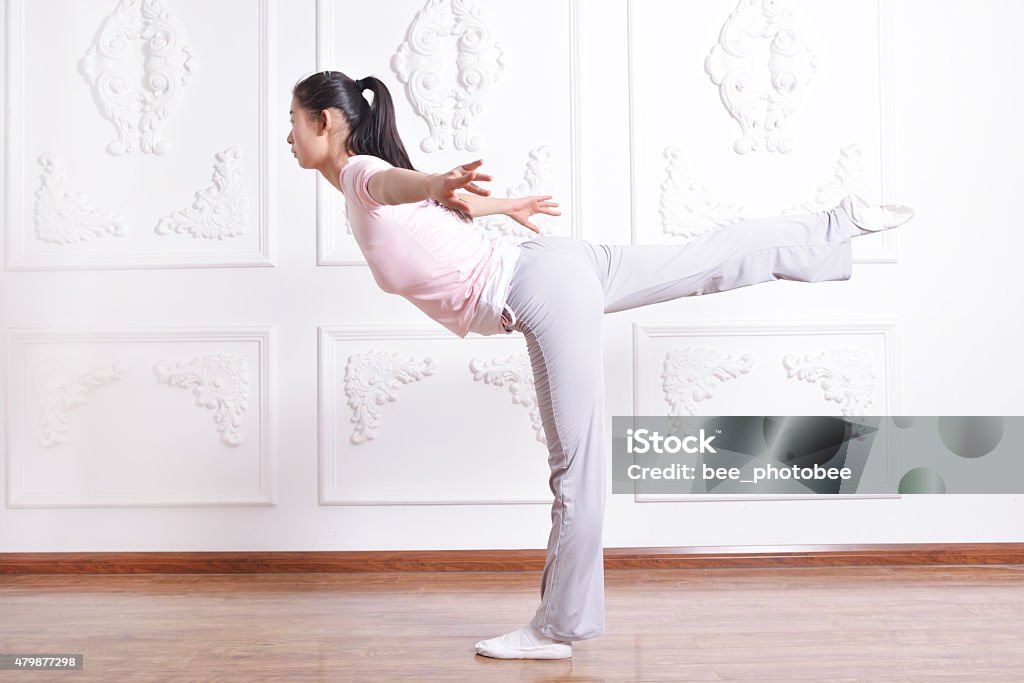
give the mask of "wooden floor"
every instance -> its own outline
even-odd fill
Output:
[[[537,605],[539,573],[288,574],[238,575],[102,575],[0,576],[0,652],[84,653],[85,670],[56,672],[0,672],[0,680],[63,681],[563,681],[1024,681],[1024,565],[963,567],[864,567],[753,569],[619,570],[606,572],[607,635],[575,644],[572,659],[551,661],[504,661],[475,656],[473,643],[525,624]]]

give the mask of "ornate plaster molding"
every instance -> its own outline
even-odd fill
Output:
[[[81,72],[91,86],[101,112],[117,129],[118,139],[109,143],[106,149],[111,155],[120,155],[134,151],[137,147],[144,153],[163,155],[167,149],[166,141],[159,138],[161,126],[178,105],[183,88],[197,66],[189,48],[183,44],[182,30],[172,14],[160,0],[120,0],[116,8],[104,19],[98,38],[79,63]],[[138,65],[138,51],[133,48],[132,42],[143,42],[143,61]],[[143,73],[142,83],[137,85],[133,76],[141,65]]]
[[[350,438],[351,443],[360,444],[376,438],[380,425],[381,405],[397,400],[399,385],[421,381],[424,377],[434,374],[437,365],[430,356],[420,362],[402,353],[374,350],[350,355],[347,362],[344,381],[344,390],[353,413],[351,420],[356,425]]]
[[[871,356],[864,350],[852,348],[841,348],[801,356],[794,354],[787,354],[782,361],[788,377],[822,386],[825,400],[840,404],[843,415],[862,415],[871,403],[875,377],[872,366]]]
[[[502,358],[474,358],[470,361],[469,368],[475,381],[482,381],[486,384],[507,387],[512,397],[512,402],[527,408],[537,441],[547,445],[539,409],[533,374],[528,354],[522,352]]]
[[[242,414],[247,410],[250,379],[245,358],[235,354],[217,353],[177,362],[158,361],[153,368],[158,382],[183,388],[191,387],[196,406],[215,410],[214,418],[223,446],[238,447],[242,442],[240,431]]]
[[[112,383],[122,378],[121,370],[117,363],[101,363],[93,365],[78,373],[68,371],[66,363],[49,362],[40,369],[37,379],[35,397],[40,416],[40,425],[42,432],[38,442],[41,447],[49,448],[65,442],[72,409],[85,405],[88,395],[98,388]]]
[[[195,198],[191,207],[182,209],[160,219],[155,229],[156,234],[165,235],[172,233],[188,234],[195,238],[214,239],[220,240],[244,234],[248,225],[249,208],[248,197],[242,178],[242,171],[238,162],[240,155],[238,148],[232,147],[216,154],[213,174],[213,184],[195,193]]]
[[[668,352],[663,363],[662,384],[666,400],[670,407],[669,416],[697,415],[697,403],[712,398],[715,385],[734,379],[745,373],[749,373],[754,363],[752,354],[744,354],[738,358],[707,348],[688,347],[681,349],[675,349]]]
[[[791,0],[740,0],[720,30],[718,42],[705,59],[704,70],[719,87],[719,95],[728,112],[741,126],[743,136],[734,142],[734,149],[739,155],[758,150],[763,144],[767,151],[787,153],[793,149],[792,140],[786,135],[785,126],[795,107],[798,97],[805,86],[810,83],[816,71],[815,55],[796,32],[792,18]]]
[[[690,239],[745,219],[748,209],[742,205],[724,203],[713,200],[705,186],[696,182],[689,168],[682,159],[682,153],[679,149],[669,146],[662,152],[666,160],[666,177],[661,186],[659,209],[663,231],[667,234],[684,237]]]
[[[37,159],[43,169],[34,207],[34,221],[37,238],[42,241],[58,244],[68,244],[85,241],[94,237],[111,236],[124,236],[126,232],[123,214],[92,208],[90,200],[84,194],[70,190],[65,175],[64,163],[53,154],[44,154]]]
[[[425,6],[418,12],[407,30],[406,39],[391,60],[391,67],[401,82],[406,83],[406,94],[419,115],[427,122],[431,134],[420,142],[421,150],[430,153],[446,148],[450,138],[457,150],[477,151],[481,148],[481,139],[471,133],[472,120],[481,113],[491,88],[503,70],[502,58],[503,52],[490,36],[491,30],[481,17],[479,7],[471,0],[427,0]],[[446,54],[442,41],[455,41],[456,51],[456,82],[453,87],[443,82]]]

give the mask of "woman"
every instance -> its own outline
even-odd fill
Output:
[[[560,236],[541,236],[515,245],[473,229],[470,219],[500,212],[537,233],[529,218],[535,214],[560,215],[549,195],[497,200],[476,183],[492,179],[480,171],[480,159],[440,175],[414,171],[397,131],[392,99],[386,86],[374,76],[354,81],[343,73],[328,71],[311,75],[293,87],[292,129],[287,139],[301,167],[315,169],[344,194],[353,234],[378,285],[387,292],[401,295],[458,336],[521,332],[526,340],[549,454],[552,524],[541,582],[541,603],[529,624],[510,633],[476,643],[476,652],[489,657],[551,659],[571,657],[571,642],[604,634],[604,590],[602,536],[604,505],[602,315],[688,296],[723,291],[778,279],[812,282],[850,279],[852,268],[851,238],[901,225],[915,214],[903,205],[870,206],[856,195],[848,195],[833,210],[742,221],[701,236],[684,245],[606,245]],[[363,95],[366,89],[373,93],[372,105]]]

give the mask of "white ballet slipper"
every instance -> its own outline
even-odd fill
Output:
[[[494,658],[509,659],[561,659],[573,656],[571,643],[559,641],[543,642],[552,640],[541,635],[527,626],[497,637],[477,642],[475,646],[476,652],[481,655]]]
[[[915,216],[914,210],[907,206],[898,204],[878,205],[871,205],[859,195],[851,194],[843,198],[839,204],[851,217],[855,225],[865,231],[872,232],[877,232],[900,226]]]

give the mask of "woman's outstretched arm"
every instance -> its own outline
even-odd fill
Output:
[[[373,175],[368,181],[367,188],[372,198],[382,204],[393,205],[423,201],[429,197],[431,175],[426,173],[400,168],[392,168]]]
[[[529,220],[532,215],[539,213],[556,216],[561,216],[560,212],[554,209],[559,205],[551,200],[553,196],[532,196],[516,198],[499,198],[479,197],[459,193],[458,197],[471,207],[470,215],[474,218],[496,214],[504,214],[531,230],[539,234],[541,230]]]
[[[470,213],[470,207],[455,194],[455,189],[464,189],[482,196],[490,195],[490,191],[477,186],[474,181],[492,181],[491,176],[475,171],[483,161],[478,160],[458,167],[446,173],[429,174],[402,168],[391,168],[371,176],[367,185],[367,189],[372,198],[381,204],[392,205],[412,203],[432,198],[448,207]]]
[[[504,214],[512,208],[513,199],[507,198],[478,197],[470,194],[458,193],[457,196],[471,207],[470,215],[474,218],[498,214]]]

